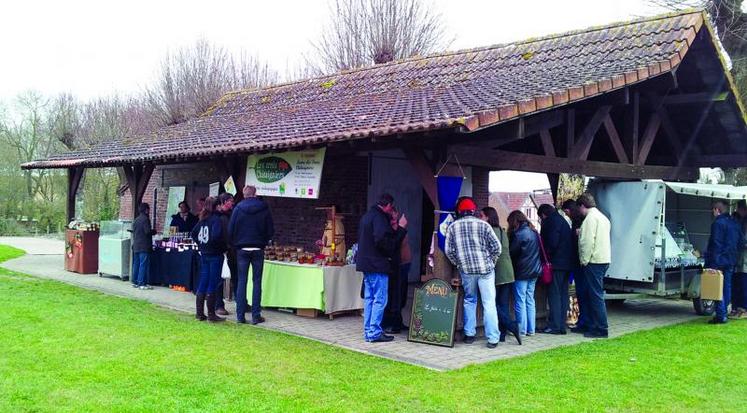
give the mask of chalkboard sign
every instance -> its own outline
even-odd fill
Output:
[[[408,341],[418,342],[449,347],[453,347],[456,315],[456,308],[458,300],[457,292],[445,281],[438,279],[432,279],[425,283],[423,287],[415,290],[411,319],[408,337]]]

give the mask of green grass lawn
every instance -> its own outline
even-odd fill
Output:
[[[114,297],[55,282],[0,270],[0,293],[3,307],[0,316],[0,411],[196,411],[460,411],[747,411],[747,320],[712,327],[701,321],[553,350],[524,357],[441,373],[336,348],[312,341],[244,325],[196,323],[190,315],[172,312],[144,302]],[[1,259],[9,259],[21,252],[0,246]]]

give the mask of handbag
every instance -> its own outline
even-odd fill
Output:
[[[229,264],[228,266],[228,261],[227,254],[224,253],[224,257],[222,269],[221,274],[221,278],[225,280],[227,280],[231,278],[231,274]]]
[[[552,265],[549,260],[546,253],[541,236],[536,232],[538,239],[543,260],[542,265],[542,271],[541,275],[540,280],[543,284],[551,284],[553,277],[553,272]]]

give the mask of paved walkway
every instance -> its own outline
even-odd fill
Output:
[[[268,321],[260,327],[308,338],[344,348],[438,370],[448,370],[481,363],[524,355],[540,351],[590,341],[577,334],[570,334],[563,336],[538,335],[524,339],[524,345],[518,346],[511,337],[494,349],[486,349],[484,340],[479,340],[473,345],[456,344],[454,349],[407,342],[404,332],[391,343],[365,343],[361,337],[362,319],[358,316],[344,316],[330,320],[323,317],[309,319],[278,311],[267,310],[262,313]],[[56,280],[113,295],[144,300],[171,309],[192,313],[194,309],[193,294],[174,291],[164,287],[156,287],[150,291],[141,291],[130,287],[130,283],[94,275],[80,275],[63,271],[63,255],[47,255],[51,251],[62,251],[62,243],[58,241],[60,249],[46,241],[26,250],[38,252],[2,264],[4,268],[44,278]],[[697,318],[689,302],[679,300],[641,299],[630,300],[623,305],[609,308],[609,323],[611,336],[615,337],[628,333],[680,323]],[[0,244],[12,245],[20,248],[36,243],[28,239],[16,239],[0,238]],[[232,303],[228,303],[228,309],[233,315],[234,311]]]

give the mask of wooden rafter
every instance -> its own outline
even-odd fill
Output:
[[[548,129],[542,129],[540,132],[540,137],[544,152],[546,156],[555,157],[556,154],[550,133]]]
[[[416,174],[424,190],[436,209],[438,209],[438,201],[436,184],[433,168],[426,155],[424,150],[420,148],[410,147],[406,147],[404,150],[406,157]],[[471,150],[476,151],[473,147]]]
[[[636,165],[644,165],[647,159],[661,124],[661,120],[658,114],[653,113],[643,133],[639,154],[636,160]]]
[[[582,160],[586,160],[587,158],[596,134],[603,122],[606,116],[611,112],[611,105],[605,105],[599,107],[594,114],[584,129],[579,138],[578,142],[574,145],[571,158]]]
[[[729,97],[729,92],[711,93],[706,92],[702,93],[681,94],[669,95],[663,98],[663,104],[667,105],[688,104],[698,104],[708,102],[713,102],[724,101]]]
[[[683,151],[682,142],[678,133],[668,113],[667,109],[663,107],[659,107],[657,111],[661,121],[661,126],[673,151],[673,153],[678,162],[684,156]]]
[[[609,137],[614,151],[618,159],[622,163],[629,163],[629,159],[627,155],[617,130],[611,117],[609,113],[608,113],[603,122],[606,131]]]

